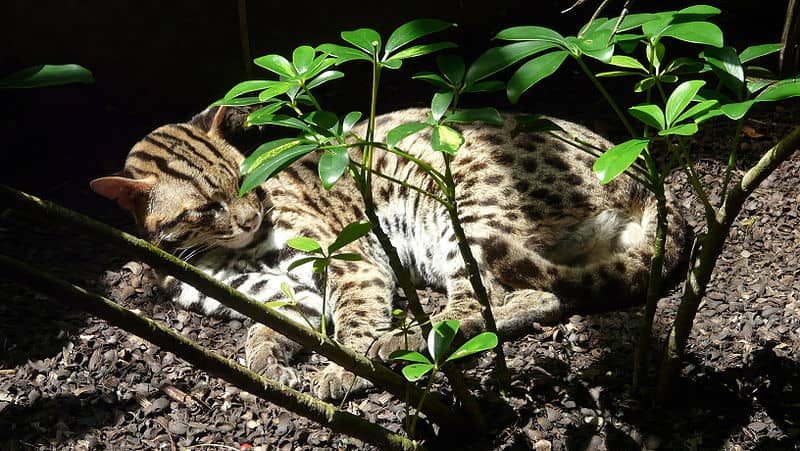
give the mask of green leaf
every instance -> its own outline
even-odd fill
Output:
[[[322,254],[321,246],[316,240],[306,237],[296,237],[290,239],[286,241],[286,245],[294,249],[309,253],[315,253]]]
[[[457,47],[457,45],[451,42],[441,42],[437,43],[416,45],[400,51],[389,57],[385,62],[386,63],[417,57],[436,52],[444,49]]]
[[[614,66],[628,68],[632,69],[636,69],[642,72],[647,73],[647,69],[636,59],[628,56],[620,55],[615,55],[610,59],[609,64]]]
[[[544,41],[558,44],[566,48],[567,44],[566,39],[556,31],[549,28],[537,26],[518,26],[505,29],[496,35],[496,39],[511,40],[533,40]]]
[[[479,56],[470,66],[467,71],[465,78],[465,85],[469,86],[502,70],[530,56],[558,46],[554,43],[543,41],[525,41],[509,44],[501,47],[491,48]]]
[[[432,363],[427,357],[420,353],[415,351],[405,350],[398,350],[393,352],[389,355],[389,359],[397,360],[401,360],[414,362],[431,364]]]
[[[338,118],[333,112],[319,110],[315,110],[305,115],[303,119],[307,123],[313,124],[317,126],[322,134],[327,135],[331,130],[335,130],[336,126],[338,123]]]
[[[483,81],[470,85],[466,86],[462,91],[470,93],[481,92],[495,92],[500,91],[505,89],[506,85],[502,82],[498,80],[486,80],[488,81]]]
[[[372,61],[372,57],[360,50],[335,44],[323,44],[317,47],[318,50],[334,56],[336,59],[335,65],[339,65],[348,61],[357,60]]]
[[[275,118],[275,113],[286,103],[282,101],[275,101],[275,102],[267,105],[249,114],[245,124],[246,126],[266,124]]]
[[[227,99],[223,98],[212,103],[210,106],[247,106],[262,103],[258,97],[237,97],[239,98]]]
[[[465,123],[478,122],[478,121],[497,126],[501,126],[503,124],[503,120],[499,112],[495,108],[489,107],[484,108],[466,109],[459,110],[445,117],[445,122],[454,122]]]
[[[291,301],[280,300],[278,301],[271,301],[264,304],[267,308],[271,309],[275,309],[294,303]]]
[[[312,268],[313,272],[318,273],[325,273],[327,269],[328,265],[328,261],[326,259],[322,258],[316,258],[312,263]]]
[[[271,118],[267,117],[261,118],[249,117],[247,123],[248,126],[255,125],[274,125],[288,128],[292,128],[310,133],[314,132],[309,126],[309,125],[294,117],[281,114],[271,115]]]
[[[700,21],[688,22],[673,24],[666,27],[660,35],[670,37],[686,42],[709,45],[716,47],[721,47],[724,45],[722,32],[718,26],[710,22]]]
[[[337,71],[333,70],[329,70],[322,73],[318,76],[307,83],[307,88],[312,89],[326,82],[344,77],[344,73]]]
[[[427,344],[429,353],[432,357],[434,363],[440,363],[447,354],[452,342],[456,335],[459,327],[459,321],[455,320],[447,320],[433,325],[428,337]]]
[[[452,91],[436,92],[432,98],[431,107],[431,112],[433,117],[435,121],[439,121],[441,118],[447,111],[451,104],[454,97],[454,93]]]
[[[318,165],[318,173],[323,186],[327,191],[339,180],[346,170],[349,164],[350,160],[346,147],[335,147],[325,151],[320,158]]]
[[[693,5],[688,7],[687,7],[680,10],[675,13],[676,17],[686,16],[690,16],[694,19],[703,18],[707,18],[721,13],[721,9],[708,5]]]
[[[37,65],[20,70],[4,77],[0,79],[0,88],[35,88],[49,86],[54,86],[75,83],[89,84],[94,82],[92,74],[89,70],[79,65],[73,64],[68,64],[64,65]]]
[[[646,57],[649,63],[655,68],[659,68],[664,57],[665,53],[665,47],[662,43],[658,42],[653,45],[648,44],[646,47]]]
[[[713,99],[702,101],[696,104],[685,111],[675,120],[675,123],[679,123],[687,119],[696,117],[706,112],[720,103],[717,100]]]
[[[401,370],[404,376],[408,381],[413,382],[420,379],[434,368],[434,365],[429,363],[425,364],[421,363],[415,363],[406,366]]]
[[[652,21],[661,19],[663,17],[659,14],[653,13],[641,13],[637,14],[632,14],[626,15],[620,24],[618,31],[619,33],[626,31],[642,26],[644,24]]]
[[[264,102],[279,95],[283,94],[289,91],[294,85],[293,83],[289,82],[274,82],[272,85],[260,92],[258,96],[260,101]]]
[[[674,83],[678,81],[678,77],[674,75],[668,74],[663,74],[659,76],[658,75],[658,79],[662,82],[667,83]]]
[[[323,52],[323,53],[316,57],[311,64],[307,71],[303,74],[306,79],[312,78],[316,76],[328,68],[336,63],[336,59],[330,57]]]
[[[386,68],[394,70],[398,69],[402,66],[402,62],[404,62],[400,59],[391,59],[379,63],[382,67],[386,67]]]
[[[617,77],[637,75],[637,76],[641,74],[639,72],[629,71],[609,71],[605,72],[601,72],[594,75],[599,78]]]
[[[400,26],[391,33],[386,43],[386,54],[389,54],[409,43],[412,41],[433,33],[446,29],[454,25],[452,23],[436,19],[415,19]]]
[[[283,138],[265,143],[259,146],[241,165],[240,169],[241,173],[245,175],[249,173],[258,166],[282,152],[290,149],[303,143],[302,139],[294,138]]]
[[[453,55],[439,55],[436,60],[437,66],[444,76],[454,85],[458,85],[463,81],[466,69],[464,61],[461,56]]]
[[[346,114],[342,122],[342,133],[344,134],[349,132],[355,125],[360,119],[362,115],[362,113],[358,111],[353,111]]]
[[[454,155],[464,142],[464,137],[457,131],[445,125],[438,125],[433,128],[431,139],[431,146],[433,150],[443,152]]]
[[[435,73],[431,72],[420,72],[413,75],[412,79],[425,81],[441,89],[450,89],[451,87],[446,80],[439,75]]]
[[[292,59],[292,63],[296,73],[299,74],[304,74],[311,66],[314,61],[315,49],[312,47],[305,45],[296,48],[293,52]]]
[[[658,132],[658,136],[676,135],[689,136],[695,134],[699,129],[696,123],[692,122],[675,126]]]
[[[564,129],[551,120],[539,114],[533,115],[520,115],[515,118],[516,125],[512,133],[538,133],[550,131],[557,131],[566,133]]]
[[[425,123],[412,122],[399,125],[388,132],[386,138],[386,143],[389,148],[393,148],[401,141],[405,138],[418,132],[430,126]]]
[[[568,52],[564,51],[555,51],[532,59],[521,66],[513,75],[509,81],[507,87],[507,94],[509,99],[512,103],[516,103],[524,92],[538,82],[555,72],[568,56]]]
[[[495,348],[498,343],[498,338],[493,332],[484,332],[469,340],[461,346],[448,357],[446,361],[454,360],[487,350]]]
[[[755,99],[757,102],[770,101],[776,101],[800,95],[800,80],[788,79],[779,82],[761,92]]]
[[[333,255],[331,258],[339,260],[348,261],[360,261],[363,259],[361,255],[354,253],[341,253],[339,254]]]
[[[583,51],[583,54],[604,63],[608,63],[614,54],[614,45],[610,45],[604,48],[596,50],[587,50]]]
[[[666,103],[665,112],[667,127],[671,127],[675,123],[675,119],[679,116],[693,99],[701,87],[706,84],[704,80],[689,80],[678,85],[669,97]]]
[[[312,263],[317,261],[321,259],[318,257],[304,257],[293,261],[287,268],[287,272],[291,271],[300,266],[304,265],[308,263]]]
[[[275,141],[260,146],[251,156],[246,159],[243,165],[248,165],[251,169],[248,171],[242,171],[246,176],[240,188],[239,194],[243,195],[262,183],[269,178],[295,161],[317,148],[317,144],[297,144],[301,140],[293,139],[289,139],[295,143],[285,143],[266,152],[258,152],[265,146],[275,143]]]
[[[666,128],[665,118],[664,113],[659,106],[652,104],[644,104],[631,107],[628,109],[632,116],[649,126],[659,130]]]
[[[738,96],[743,95],[744,83],[745,79],[744,70],[735,49],[728,47],[717,48],[713,47],[708,47],[699,55],[710,65],[712,70],[717,76],[723,84]]]
[[[242,94],[265,89],[276,84],[276,82],[272,80],[249,80],[238,83],[225,94],[224,99],[231,99]]]
[[[634,86],[634,92],[640,92],[647,91],[655,85],[655,77],[647,77],[637,82]]]
[[[340,33],[342,39],[362,50],[370,55],[377,54],[381,48],[381,39],[379,34],[375,30],[368,28],[362,28],[350,31],[345,31]]]
[[[282,76],[289,78],[295,77],[297,74],[293,66],[287,59],[280,55],[274,54],[270,54],[254,59],[255,64],[276,74]]]
[[[775,80],[767,79],[753,79],[747,81],[747,89],[750,94],[754,94],[763,89],[773,84]]]
[[[645,139],[632,139],[615,146],[608,150],[596,160],[593,166],[593,171],[603,184],[608,183],[621,174],[633,164],[644,149],[648,146],[649,140]]]
[[[614,36],[614,41],[619,47],[622,51],[628,54],[633,53],[640,43],[644,36],[636,34],[625,34],[619,33]]]
[[[746,63],[750,61],[770,54],[779,52],[782,46],[779,42],[772,44],[766,44],[751,46],[743,50],[739,55],[739,59],[742,64]]]
[[[359,239],[369,234],[371,230],[371,225],[369,221],[365,220],[362,220],[351,223],[344,227],[335,240],[328,248],[328,253],[330,254]]]

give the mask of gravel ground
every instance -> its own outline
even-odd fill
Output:
[[[761,185],[738,218],[695,322],[681,378],[670,405],[654,408],[630,390],[631,360],[641,308],[571,318],[556,327],[533,327],[531,334],[505,345],[514,383],[505,404],[483,390],[485,412],[492,422],[490,438],[457,445],[469,450],[698,449],[755,450],[800,448],[800,395],[792,389],[800,384],[800,264],[798,260],[800,201],[800,156],[798,152]],[[337,434],[196,370],[173,355],[88,315],[69,310],[0,276],[0,449],[238,449],[245,443],[264,450],[372,449],[358,440]],[[246,324],[211,319],[174,308],[160,296],[148,267],[116,256],[111,248],[91,239],[7,210],[0,221],[0,251],[27,259],[145,314],[212,349],[241,362]],[[742,165],[750,162],[790,129],[787,120],[800,110],[795,103],[760,112],[747,123]],[[385,392],[375,391],[345,403],[344,409],[399,432],[405,408]],[[50,198],[118,226],[129,228],[128,219],[88,192],[83,183],[61,186]],[[702,137],[704,154],[697,167],[716,197],[724,168],[720,148],[726,141],[724,127],[716,127]],[[656,354],[675,315],[680,292],[673,290],[660,302],[652,347]],[[669,181],[693,226],[699,231],[700,205],[679,174]],[[488,385],[490,361],[484,356],[466,371],[475,389]],[[296,363],[307,373],[325,363],[319,356],[309,356]],[[423,291],[423,297],[434,305],[441,295]],[[435,449],[452,449],[443,443],[430,443]]]

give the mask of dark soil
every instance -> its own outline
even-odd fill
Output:
[[[669,405],[652,409],[648,396],[630,390],[632,357],[641,308],[570,318],[556,327],[532,327],[530,335],[505,345],[514,383],[505,405],[487,390],[480,390],[493,431],[487,437],[456,444],[428,443],[435,449],[505,450],[512,449],[560,450],[713,449],[739,450],[800,449],[800,395],[793,388],[800,386],[800,228],[800,152],[768,178],[747,203],[716,270],[707,295],[696,318],[680,380]],[[0,449],[238,449],[244,443],[260,449],[372,449],[362,442],[328,430],[196,370],[187,363],[134,336],[0,277]],[[0,251],[37,264],[145,314],[228,357],[242,361],[246,323],[205,318],[176,308],[161,296],[147,267],[118,256],[102,242],[5,210],[0,223]],[[793,104],[759,112],[747,124],[740,168],[750,163],[787,131],[800,108]],[[128,219],[88,192],[85,179],[53,188],[48,197],[122,228],[130,228]],[[398,432],[405,413],[399,401],[378,390],[343,404],[345,409]],[[728,127],[712,127],[702,138],[703,156],[697,167],[716,198],[721,182]],[[654,334],[653,354],[658,355],[680,299],[675,289],[660,302]],[[701,208],[681,174],[669,182],[693,227],[700,229]],[[482,357],[466,372],[475,388],[489,385],[490,359]],[[313,355],[297,363],[308,373],[325,362]]]

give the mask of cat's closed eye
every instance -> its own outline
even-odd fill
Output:
[[[210,213],[221,213],[226,211],[227,207],[223,202],[219,201],[211,201],[197,208],[196,207],[196,212],[201,214]]]

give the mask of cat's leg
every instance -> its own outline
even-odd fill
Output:
[[[213,277],[260,302],[287,301],[286,297],[281,288],[284,283],[293,290],[297,305],[288,305],[277,308],[281,313],[300,324],[309,324],[317,329],[321,316],[322,300],[315,288],[304,283],[282,270],[265,266],[256,268],[241,265],[236,261],[227,262],[216,267],[205,261],[201,261],[198,267]],[[245,359],[250,369],[268,378],[296,388],[300,386],[301,378],[290,365],[290,359],[302,348],[298,344],[267,327],[261,324],[255,324],[249,328],[245,346]],[[165,281],[175,303],[190,309],[199,310],[208,315],[245,320],[244,316],[200,292],[191,286],[169,276]]]
[[[375,263],[365,259],[357,262],[335,262],[330,266],[331,285],[330,296],[336,301],[333,316],[335,340],[359,354],[366,354],[375,340],[391,322],[391,306],[394,280]],[[349,393],[353,394],[371,387],[372,383],[360,377],[334,363],[330,363],[327,367],[317,373],[312,380],[312,390],[314,395],[322,399],[342,399]]]
[[[296,388],[300,386],[301,379],[296,370],[290,366],[291,358],[302,349],[299,344],[260,323],[256,323],[249,328],[245,346],[245,355],[248,368],[268,378]],[[280,287],[285,284],[291,289],[296,303],[279,307],[276,310],[298,324],[307,325],[318,330],[322,311],[322,298],[314,287],[308,286],[287,274],[277,270],[262,270],[259,280],[238,288],[258,301],[266,303],[274,301],[289,301]]]
[[[505,302],[501,305],[493,305],[492,310],[498,333],[504,340],[517,338],[533,331],[534,324],[547,325],[552,325],[561,320],[564,314],[564,308],[561,302],[553,293],[530,289],[523,289],[510,292],[505,298]],[[415,334],[405,337],[395,332],[386,333],[380,337],[370,351],[369,357],[384,361],[389,361],[389,354],[398,349],[406,349],[406,341],[410,350],[424,351],[426,347],[425,337],[417,329]],[[479,309],[458,318],[459,322],[459,331],[468,339],[486,330],[485,323]],[[431,319],[433,324],[452,318],[442,318],[438,315],[434,315]]]

